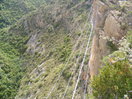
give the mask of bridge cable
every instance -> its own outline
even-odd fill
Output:
[[[70,81],[71,81],[73,76],[75,72],[72,72],[72,73],[68,81],[68,84],[67,85],[64,93],[62,99],[64,99],[65,96],[68,90],[69,84],[70,86]],[[75,66],[74,69],[77,70],[77,65],[79,62],[79,60],[80,56],[78,56],[77,61],[76,59],[76,64],[73,66]],[[81,45],[81,49],[82,49],[83,49],[84,45],[84,42],[82,46]],[[82,53],[82,50],[81,50],[79,51],[79,55]]]
[[[78,44],[83,34],[82,32],[81,34],[77,40],[73,50],[68,59],[65,65],[64,66],[64,67],[60,73],[57,78],[58,78],[55,83],[51,90],[50,91],[47,97],[45,98],[48,99],[49,98],[56,85],[60,79],[62,75],[62,74],[66,68],[66,66],[67,66],[69,62],[72,57],[72,55],[73,55]]]
[[[64,93],[62,99],[64,99],[65,96],[67,92],[70,82],[72,78],[72,76],[74,73],[72,71],[72,74],[68,81],[68,83]],[[78,64],[78,61],[80,57],[78,57],[78,58],[76,62],[75,67],[76,69],[76,65]],[[79,53],[81,53],[79,55],[81,54],[82,50],[81,49]],[[84,46],[84,42],[82,46],[83,47]],[[89,16],[90,18],[90,14],[89,12]],[[89,19],[89,18],[88,17],[88,19]]]
[[[45,98],[48,99],[49,98],[53,90],[54,90],[57,83],[60,79],[62,75],[62,74],[66,68],[66,67],[68,64],[70,60],[70,59],[75,51],[74,51],[76,48],[81,38],[83,33],[81,31],[81,34],[77,40],[77,41],[72,52],[69,57],[65,65],[64,66],[64,67],[60,73],[61,74],[57,76],[59,77],[56,78],[58,78],[55,83],[51,90],[50,91],[47,97]],[[84,27],[86,27],[87,24],[86,23]],[[88,18],[87,19],[88,21]]]
[[[84,56],[80,69],[77,81],[73,92],[72,99],[74,99],[77,88],[78,84],[80,80],[81,72],[82,74],[82,69],[84,66],[85,59],[87,54],[90,43],[91,37],[92,37],[93,29],[93,22],[92,24],[91,31],[90,32],[90,36],[89,36],[86,48]]]

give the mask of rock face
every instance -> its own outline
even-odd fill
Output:
[[[118,2],[118,1],[113,0],[115,2],[113,3],[111,2],[112,0],[106,1],[103,2],[102,0],[94,0],[93,5],[93,18],[94,34],[95,32],[92,43],[91,54],[89,64],[91,78],[99,73],[99,71],[98,71],[101,66],[101,61],[103,58],[105,56],[111,53],[108,43],[111,39],[115,45],[116,44],[117,44],[120,39],[125,36],[127,28],[126,27],[126,21],[125,17],[126,15],[123,11],[122,12],[123,8],[121,8]]]

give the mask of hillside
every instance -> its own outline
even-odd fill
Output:
[[[10,26],[16,23],[19,19],[32,11],[33,11],[39,7],[40,7],[41,4],[46,3],[40,0],[42,2],[37,2],[34,0],[30,0],[26,1],[22,0],[0,0],[0,99],[14,99],[15,96],[17,91],[20,84],[20,80],[22,77],[24,72],[23,71],[22,65],[23,61],[20,57],[22,52],[18,51],[18,48],[14,47],[11,43],[9,39],[12,38],[9,33],[8,30]],[[16,42],[16,40],[12,41],[15,42]]]
[[[36,9],[42,5],[47,3],[43,0],[36,0],[38,1],[34,0],[1,0],[0,3],[0,28],[2,28],[10,25],[14,23],[24,15]]]
[[[132,19],[131,21],[132,15],[131,11],[132,9],[132,1],[120,2],[117,0],[71,0],[41,0],[37,1],[33,0],[3,0],[0,1],[1,5],[0,27],[0,73],[0,98],[3,99],[61,99],[104,99],[123,98],[126,93],[131,99],[132,95],[128,92],[132,90],[132,66],[131,68],[132,62]]]

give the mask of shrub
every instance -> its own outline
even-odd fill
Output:
[[[124,94],[128,94],[128,90],[129,92],[132,88],[132,68],[131,68],[128,60],[126,59],[122,60],[120,60],[114,63],[110,63],[107,61],[105,65],[100,71],[99,75],[95,77],[94,78],[92,81],[91,85],[93,89],[93,94],[96,98],[107,99],[113,99],[117,96],[119,99],[122,98],[123,98]],[[132,95],[131,96],[132,98]]]

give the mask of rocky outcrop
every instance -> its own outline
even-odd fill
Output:
[[[113,0],[115,2],[112,2],[112,0],[104,1],[102,0],[94,0],[93,5],[93,18],[94,34],[95,32],[92,42],[91,54],[89,64],[91,78],[99,73],[99,69],[101,66],[101,61],[103,58],[105,56],[111,53],[111,48],[110,50],[108,42],[110,42],[116,45],[117,47],[118,42],[121,38],[125,36],[127,29],[126,25],[127,26],[125,17],[126,15],[124,11],[123,13],[123,8],[121,8],[118,1]],[[114,10],[113,8],[114,6]]]

